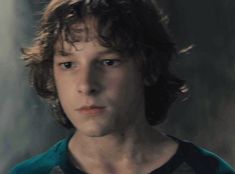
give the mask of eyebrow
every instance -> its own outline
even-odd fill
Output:
[[[116,53],[117,55],[117,52],[113,50],[109,49],[106,50],[98,52],[97,57],[101,57],[108,54],[112,54]]]
[[[79,27],[81,28],[70,28],[70,31],[73,32],[77,33],[81,33],[85,31],[86,31],[88,30],[84,27]]]
[[[70,52],[67,52],[63,50],[57,50],[56,52],[55,50],[55,55],[61,56],[62,58],[65,57],[71,56],[75,54],[76,53],[71,52],[73,53]],[[96,56],[97,57],[101,57],[105,55],[110,54],[117,53],[117,52],[111,49],[106,49],[108,50],[99,51]],[[78,52],[80,51],[75,51]]]

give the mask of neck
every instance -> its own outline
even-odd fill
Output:
[[[69,144],[69,149],[70,149],[75,166],[82,168],[81,163],[85,161],[88,165],[88,163],[99,166],[105,164],[117,164],[119,161],[121,166],[122,163],[128,163],[128,165],[131,163],[140,164],[146,162],[148,157],[151,153],[152,147],[163,141],[165,138],[161,133],[155,130],[150,126],[146,122],[146,124],[135,125],[124,132],[118,132],[101,137],[89,137],[85,136],[77,131],[72,138]]]

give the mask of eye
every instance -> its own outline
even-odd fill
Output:
[[[75,65],[73,62],[62,62],[64,63],[59,63],[59,66],[63,69],[67,70],[72,68],[76,66]]]
[[[105,59],[101,61],[101,65],[104,66],[110,66],[115,67],[120,65],[121,64],[121,60],[119,59]]]

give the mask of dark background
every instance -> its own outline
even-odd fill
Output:
[[[169,18],[169,27],[175,39],[179,49],[184,48],[190,45],[194,45],[194,48],[186,54],[180,54],[173,60],[172,69],[179,77],[186,80],[190,90],[186,100],[178,99],[173,105],[169,113],[169,117],[164,124],[158,127],[168,133],[180,138],[192,141],[196,144],[205,147],[221,156],[235,167],[235,58],[235,0],[161,0],[160,3]],[[6,171],[18,162],[30,157],[45,150],[68,133],[64,128],[57,124],[48,111],[47,107],[41,99],[37,97],[34,90],[29,87],[27,80],[27,73],[20,58],[20,48],[31,44],[42,7],[45,5],[46,0],[0,0],[1,5],[0,9],[0,115],[1,119],[0,126],[0,173],[7,173]]]

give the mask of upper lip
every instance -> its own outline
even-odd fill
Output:
[[[102,106],[91,105],[89,106],[83,106],[75,110],[84,110],[95,109],[99,109],[100,108],[101,109],[106,107]]]

